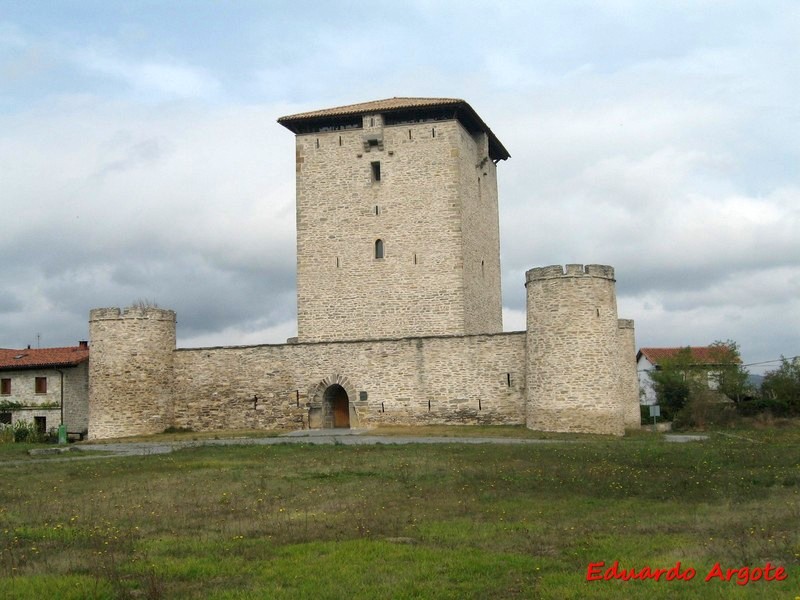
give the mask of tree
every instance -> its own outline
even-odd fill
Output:
[[[732,400],[737,403],[752,395],[748,378],[748,373],[742,366],[738,344],[730,339],[724,342],[716,341],[711,345],[711,364],[706,366],[710,369],[711,377],[716,378],[717,390]]]
[[[771,402],[775,409],[784,408],[789,415],[800,415],[800,357],[795,357],[790,360],[782,357],[779,369],[766,373],[761,386],[762,400]]]
[[[687,347],[682,349],[672,357],[662,360],[654,371],[649,373],[662,413],[662,419],[671,420],[685,407],[689,397],[689,382],[691,378],[686,376],[691,371],[693,364],[691,349]]]

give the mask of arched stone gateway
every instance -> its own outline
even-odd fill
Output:
[[[314,428],[348,428],[352,426],[358,426],[358,414],[353,402],[356,398],[356,392],[347,378],[340,375],[334,375],[325,378],[316,385],[310,394],[311,400],[309,412],[309,427]]]

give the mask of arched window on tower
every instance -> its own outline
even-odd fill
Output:
[[[374,255],[375,259],[384,259],[384,243],[382,239],[376,239],[374,246]]]

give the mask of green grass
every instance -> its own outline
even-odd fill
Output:
[[[101,460],[0,466],[0,598],[598,598],[796,598],[800,590],[800,426],[779,428],[738,428],[700,443],[671,444],[656,435],[640,434],[621,439],[585,437],[567,444],[517,445],[236,446],[191,448],[171,454]],[[625,568],[669,568],[679,562],[698,571],[693,581],[585,581],[588,563],[617,561]],[[785,567],[790,575],[784,582],[703,582],[715,561],[732,568],[763,566],[766,561]]]
[[[473,425],[456,426],[452,425],[427,425],[423,426],[380,426],[368,431],[368,435],[372,435],[392,437],[404,436],[419,437],[462,437],[466,438],[481,437],[492,438],[496,437],[529,439],[605,439],[604,436],[595,436],[587,434],[568,434],[533,431],[522,425],[503,425],[499,426]]]

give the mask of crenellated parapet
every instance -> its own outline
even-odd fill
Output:
[[[590,264],[584,266],[583,264],[567,264],[566,266],[558,265],[553,265],[533,268],[526,272],[526,283],[533,281],[556,278],[575,277],[595,277],[614,281],[614,268],[606,265]]]
[[[176,317],[174,311],[150,307],[131,307],[123,309],[113,307],[90,310],[89,328],[91,349],[89,365],[89,437],[93,439],[125,436],[160,432],[173,423],[173,355],[176,345]]]

